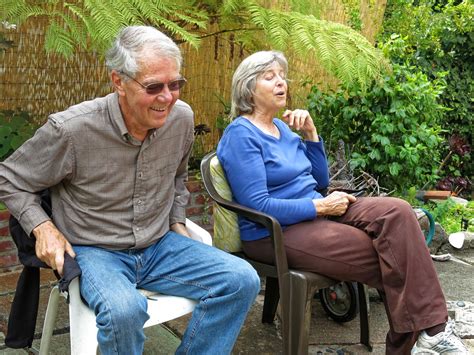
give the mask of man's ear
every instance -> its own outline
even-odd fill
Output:
[[[111,76],[111,80],[115,90],[120,96],[125,96],[125,92],[123,87],[123,83],[124,83],[122,78],[116,70],[112,70],[110,76]]]

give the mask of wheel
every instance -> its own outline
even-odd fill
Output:
[[[342,282],[319,291],[321,304],[325,312],[334,320],[341,323],[351,321],[357,316],[359,309],[359,302],[357,290],[357,284],[352,282]]]

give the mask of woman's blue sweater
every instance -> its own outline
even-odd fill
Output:
[[[304,141],[282,121],[276,118],[272,120],[280,132],[280,139],[276,138],[263,132],[244,117],[238,117],[227,127],[217,149],[217,156],[223,168],[232,191],[234,200],[240,204],[266,213],[275,217],[283,227],[307,220],[312,220],[317,216],[312,200],[323,197],[315,190],[327,188],[329,181],[328,167],[323,142]],[[239,224],[241,235],[241,239],[247,241],[260,239],[270,234],[264,227],[239,216]]]

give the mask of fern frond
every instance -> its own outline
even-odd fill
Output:
[[[10,7],[4,9],[4,20],[20,24],[27,20],[30,17],[45,15],[49,15],[49,11],[45,10],[43,7],[39,6],[29,5],[26,1],[22,0],[17,2],[13,1],[10,2]],[[2,6],[7,6],[7,3]]]
[[[174,13],[174,15],[177,19],[182,21],[189,25],[193,25],[199,28],[206,28],[207,26],[208,17],[206,13],[204,12],[201,12],[197,13],[193,13],[192,16],[183,13]]]
[[[87,45],[87,39],[93,31],[94,25],[92,19],[87,15],[82,7],[79,7],[74,4],[64,3],[65,9],[71,12],[78,20],[82,24],[81,27],[82,33],[78,36],[81,38],[86,37],[83,41],[79,41],[85,49]]]
[[[182,41],[186,42],[193,46],[194,48],[198,48],[200,43],[200,38],[196,35],[189,32],[177,25],[176,24],[175,22],[163,18],[161,19],[157,19],[157,21],[160,25],[165,27],[166,29],[172,33],[174,37],[178,37],[182,39]]]
[[[371,81],[378,77],[387,66],[386,61],[381,53],[371,45],[366,38],[356,31],[342,24],[317,19],[311,15],[305,15],[298,12],[283,12],[272,9],[265,9],[254,3],[247,9],[250,15],[250,20],[257,26],[261,27],[269,41],[274,48],[314,58],[321,64],[324,69],[341,80],[344,85],[358,83],[365,88]]]
[[[127,24],[124,19],[124,15],[117,11],[113,5],[109,1],[97,0],[86,0],[84,3],[86,8],[89,12],[94,28],[93,32],[90,34],[92,38],[99,46],[103,48],[105,43],[108,43],[113,37],[123,26]]]
[[[47,29],[45,36],[45,48],[47,52],[52,53],[58,53],[66,57],[70,57],[74,53],[75,47],[74,41],[69,32],[65,30],[65,28],[56,22],[52,22]]]
[[[220,8],[220,11],[222,15],[231,15],[243,10],[247,9],[250,5],[254,3],[253,1],[241,0],[224,0]]]
[[[283,14],[263,8],[255,4],[251,4],[248,8],[250,15],[251,19],[253,19],[255,25],[259,26],[264,30],[268,37],[270,42],[277,48],[283,48],[287,42],[289,34],[288,29],[288,25],[289,25],[287,17]]]
[[[84,23],[74,12],[70,11],[66,11],[64,12],[57,12],[57,17],[61,19],[68,32],[70,37],[75,39],[72,42],[80,43],[78,44],[82,47],[86,47],[87,43],[87,32],[84,27]]]
[[[205,28],[210,19],[219,19],[218,24],[223,31],[236,30],[238,42],[252,45],[259,49],[271,47],[299,55],[315,58],[321,66],[341,80],[345,84],[358,83],[363,87],[379,75],[387,66],[382,55],[359,33],[344,25],[321,20],[316,17],[319,8],[324,5],[325,0],[272,0],[273,8],[264,7],[261,0],[68,0],[47,0],[43,1],[31,0],[1,0],[2,18],[13,23],[20,24],[31,17],[46,16],[50,22],[46,34],[47,50],[70,56],[76,48],[83,48],[89,51],[96,50],[103,52],[120,29],[128,25],[137,24],[147,24],[161,29],[179,41],[187,42],[196,47],[200,46],[196,29]]]

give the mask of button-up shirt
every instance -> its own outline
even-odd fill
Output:
[[[120,110],[117,94],[110,94],[105,97],[81,103],[59,113],[52,114],[42,127],[4,162],[0,164],[0,197],[28,234],[37,226],[50,219],[41,207],[36,193],[47,188],[51,191],[53,210],[53,222],[72,244],[97,246],[113,249],[143,248],[155,242],[168,231],[172,223],[185,223],[185,209],[189,195],[184,183],[187,178],[187,164],[193,141],[193,113],[189,105],[178,99],[162,128],[150,131],[143,143],[131,136],[126,127]]]

